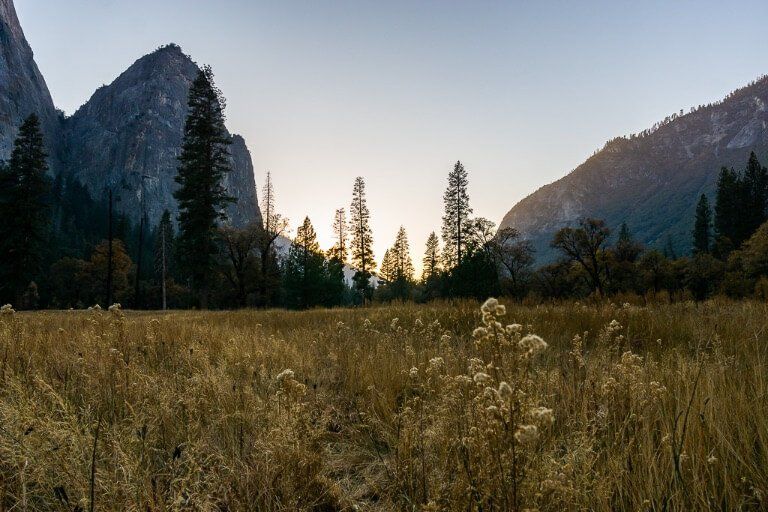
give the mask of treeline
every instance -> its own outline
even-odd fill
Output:
[[[514,228],[497,229],[493,222],[473,215],[468,193],[468,172],[459,161],[448,174],[441,230],[430,234],[424,248],[420,276],[416,272],[406,228],[401,227],[377,266],[364,178],[354,179],[349,207],[333,211],[334,245],[326,251],[320,248],[312,221],[305,217],[292,241],[286,238],[289,222],[278,212],[271,175],[267,173],[260,200],[262,221],[240,229],[230,226],[223,211],[235,199],[227,195],[222,178],[230,172],[221,93],[215,85],[210,68],[204,68],[192,84],[174,195],[180,211],[175,220],[167,210],[159,219],[144,218],[137,226],[118,213],[119,198],[107,193],[95,200],[74,176],[47,177],[47,159],[38,119],[31,115],[20,128],[9,163],[0,163],[0,247],[3,257],[0,267],[0,301],[22,308],[79,308],[118,302],[136,309],[274,307],[303,308],[343,306],[398,300],[428,301],[439,298],[504,296],[529,301],[610,296],[628,294],[676,300],[722,294],[738,297],[768,297],[768,172],[752,153],[744,170],[721,169],[713,209],[706,194],[697,204],[692,256],[677,257],[669,244],[665,250],[650,249],[635,241],[626,224],[621,225],[615,237],[602,219],[587,219],[557,232],[550,244],[561,257],[535,270],[533,246]]]

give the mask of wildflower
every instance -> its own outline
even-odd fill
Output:
[[[459,375],[454,378],[454,381],[458,384],[469,385],[472,381],[472,379],[465,375]]]
[[[16,312],[15,311],[11,305],[12,304],[4,304],[0,309],[0,314],[5,315],[12,315]]]
[[[477,339],[485,337],[488,333],[486,328],[482,327],[479,327],[474,330],[472,334],[474,338],[478,338]]]
[[[496,308],[496,316],[502,316],[506,314],[506,307],[503,305],[499,304]]]
[[[512,397],[513,391],[511,387],[508,383],[503,381],[499,385],[498,393],[504,400],[508,400]]]
[[[719,460],[714,455],[710,455],[707,459],[707,463],[710,465],[716,464],[715,463]]]
[[[109,306],[108,311],[113,313],[118,312],[121,310],[121,304],[117,303],[113,304],[114,305]]]
[[[531,356],[534,356],[543,351],[548,347],[547,343],[540,337],[534,334],[530,334],[520,339],[519,346]]]
[[[393,318],[391,322],[390,327],[392,330],[396,330],[398,326],[399,318]]]
[[[441,357],[436,357],[429,360],[429,364],[431,368],[435,369],[439,369],[443,367],[444,367],[444,359]]]
[[[419,371],[417,367],[412,367],[409,372],[409,375],[411,379],[417,379]]]
[[[514,323],[516,324],[511,324],[506,326],[505,330],[506,330],[507,334],[511,335],[516,334],[521,332],[523,328],[524,327],[520,324]]]
[[[554,415],[553,410],[543,407],[537,407],[532,409],[530,415],[537,421],[541,423],[548,424],[554,423]]]
[[[473,379],[475,383],[479,384],[483,384],[491,380],[491,378],[488,374],[481,372],[479,372],[474,375]]]
[[[423,327],[423,323],[421,319],[419,318],[417,318],[414,323],[414,326],[417,328],[419,328]]]
[[[522,444],[527,444],[535,441],[538,437],[538,428],[534,425],[521,425],[517,430],[514,436],[517,441]]]
[[[499,304],[497,299],[493,298],[489,298],[481,307],[481,311],[484,313],[488,313],[492,314],[495,313],[497,308]]]
[[[276,376],[276,381],[281,383],[287,380],[293,380],[295,375],[293,371],[290,369],[286,369]]]

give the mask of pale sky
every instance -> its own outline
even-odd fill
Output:
[[[176,42],[199,63],[211,64],[228,102],[228,128],[245,137],[253,156],[259,193],[266,169],[272,171],[279,208],[295,229],[308,214],[325,249],[332,244],[332,220],[335,209],[349,206],[354,176],[365,176],[377,258],[390,246],[401,223],[409,233],[414,260],[419,264],[428,232],[439,232],[446,175],[459,158],[469,171],[471,202],[476,214],[498,222],[519,199],[572,170],[611,137],[641,131],[671,113],[716,100],[768,71],[768,1],[496,1],[156,0],[15,0],[19,17],[57,106],[71,115],[100,85],[110,83],[135,60],[165,43]]]

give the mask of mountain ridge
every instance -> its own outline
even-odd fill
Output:
[[[690,251],[695,204],[701,192],[713,196],[718,174],[722,166],[744,168],[750,151],[754,151],[765,161],[768,151],[768,78],[763,76],[747,85],[732,92],[722,100],[681,115],[674,115],[641,134],[614,138],[572,171],[561,178],[538,189],[517,203],[503,218],[500,227],[515,227],[535,245],[540,263],[550,261],[556,256],[548,244],[556,231],[585,217],[603,218],[615,232],[623,221],[641,242],[653,247],[660,247],[671,241],[677,253],[683,254]]]

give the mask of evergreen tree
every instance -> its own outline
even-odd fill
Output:
[[[731,246],[737,246],[740,236],[739,217],[741,189],[740,181],[738,175],[734,170],[723,167],[718,178],[715,211],[715,230],[718,238],[726,240]],[[722,241],[718,242],[722,245]]]
[[[410,252],[409,243],[405,229],[401,226],[398,231],[393,247],[390,250],[392,261],[394,268],[394,279],[391,283],[390,287],[393,298],[408,299],[410,295],[413,283],[414,270]]]
[[[439,274],[440,270],[440,254],[439,241],[435,232],[431,232],[427,240],[425,250],[424,256],[422,260],[423,269],[422,272],[422,282],[425,283]]]
[[[353,189],[353,197],[350,209],[351,217],[349,227],[352,233],[351,252],[352,262],[356,269],[354,280],[356,290],[360,293],[363,299],[369,299],[372,293],[370,279],[375,269],[372,232],[370,226],[370,213],[367,206],[365,191],[365,183],[362,177],[356,177]]]
[[[323,304],[327,307],[331,307],[343,305],[347,303],[348,288],[346,282],[344,271],[344,263],[334,257],[326,260],[325,264],[326,268],[325,273],[325,283],[323,287]]]
[[[766,220],[766,209],[768,205],[768,169],[760,164],[754,152],[751,152],[743,178],[743,193],[742,206],[739,211],[741,219],[741,229],[739,235],[739,245],[751,237]]]
[[[336,259],[342,263],[346,263],[348,255],[347,226],[346,211],[342,208],[336,210],[334,217],[333,229],[335,238],[335,242],[330,252],[329,259]]]
[[[173,224],[171,218],[170,212],[166,209],[163,213],[155,235],[154,251],[154,267],[155,275],[160,284],[162,299],[161,297],[163,310],[167,309],[167,286],[169,278],[173,275],[175,268],[172,257],[175,237]]]
[[[665,244],[663,250],[663,255],[666,259],[671,260],[677,260],[677,255],[671,235],[667,235]]]
[[[178,245],[181,268],[189,279],[193,289],[198,295],[199,307],[207,308],[211,275],[216,262],[215,257],[217,253],[216,234],[218,221],[225,219],[224,207],[233,200],[227,193],[222,183],[225,173],[230,171],[229,157],[227,147],[231,142],[224,125],[223,102],[220,91],[213,84],[213,74],[209,66],[198,73],[191,87],[189,95],[189,113],[185,124],[182,150],[179,160],[178,174],[175,179],[180,186],[174,195],[179,204],[179,228]]]
[[[47,247],[47,238],[50,220],[50,210],[47,198],[50,187],[50,181],[46,174],[48,167],[46,162],[47,158],[38,117],[33,113],[21,125],[15,142],[10,161],[6,168],[0,172],[2,188],[0,199],[0,212],[3,220],[0,224],[0,241],[3,258],[3,263],[0,275],[3,300],[19,304],[24,293],[32,281],[38,277]]]
[[[625,221],[623,222],[620,229],[616,245],[613,251],[617,261],[621,262],[634,263],[643,250],[642,245],[635,241]]]
[[[317,241],[315,231],[309,218],[305,217],[303,224],[297,230],[297,234],[291,246],[285,268],[285,282],[286,302],[289,307],[304,309],[322,304],[325,279],[325,261]]]
[[[396,262],[394,253],[391,248],[386,249],[380,265],[379,276],[381,279],[382,284],[386,284],[394,282],[396,278]]]
[[[443,255],[446,269],[450,270],[459,264],[465,254],[469,241],[468,232],[470,228],[470,216],[472,212],[467,191],[468,183],[468,174],[461,162],[457,161],[453,170],[449,173],[447,189],[444,194],[444,211],[442,231],[442,236],[445,244]]]
[[[402,225],[398,231],[395,242],[392,249],[394,255],[396,279],[401,279],[409,282],[413,282],[414,270],[413,263],[410,254],[409,242],[405,229]]]
[[[288,219],[283,218],[277,211],[275,193],[270,172],[267,172],[260,202],[262,214],[262,226],[258,244],[260,255],[260,274],[258,280],[258,290],[257,305],[266,306],[274,304],[278,299],[281,278],[279,265],[275,246],[276,242],[286,231],[288,227]]]
[[[693,254],[709,254],[711,246],[711,236],[712,214],[710,206],[706,195],[702,194],[696,208],[696,212],[695,225],[693,235]]]

